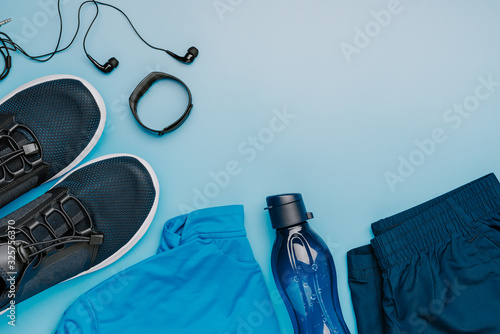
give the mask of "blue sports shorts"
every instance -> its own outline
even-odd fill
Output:
[[[165,225],[157,254],[113,276],[80,297],[65,313],[57,329],[56,334],[96,334],[156,333],[189,334],[195,333],[218,334],[278,334],[279,329],[272,303],[259,266],[254,257],[245,233],[243,206],[226,206],[195,211],[169,220]]]
[[[500,334],[500,184],[492,173],[455,190],[401,213],[374,223],[371,227],[375,237],[369,245],[351,250],[348,255],[349,283],[359,334],[455,333]]]

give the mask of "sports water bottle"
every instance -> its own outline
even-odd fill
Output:
[[[350,334],[343,318],[338,297],[336,272],[332,256],[326,244],[313,230],[306,221],[313,218],[312,213],[306,211],[301,194],[295,193],[267,197],[267,203],[272,225],[277,235],[273,248],[271,262],[274,278],[282,296],[293,324],[295,334]]]

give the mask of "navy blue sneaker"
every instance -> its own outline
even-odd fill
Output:
[[[145,233],[152,221],[158,205],[159,185],[155,174],[150,165],[142,159],[129,155],[110,155],[92,161],[76,169],[65,176],[45,194],[0,220],[0,314],[8,310],[12,302],[17,304],[59,283],[100,269],[113,263],[133,247]]]
[[[93,86],[82,79],[68,75],[54,75],[35,80],[20,87],[0,100],[0,208],[41,183],[60,177],[77,165],[93,148],[103,132],[106,116],[106,109],[102,98]]]

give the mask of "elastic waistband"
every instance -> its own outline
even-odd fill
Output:
[[[372,224],[372,229],[376,237],[371,242],[376,257],[381,268],[387,269],[398,263],[402,262],[414,255],[445,239],[459,230],[470,230],[465,228],[470,223],[500,208],[500,184],[494,174],[489,174],[483,177],[418,206]]]
[[[226,206],[203,209],[194,211],[188,214],[178,216],[167,221],[164,226],[161,243],[160,242],[159,252],[176,247],[190,239],[200,235],[209,235],[215,238],[222,237],[246,236],[244,224],[244,213],[242,205],[233,205],[231,206]]]

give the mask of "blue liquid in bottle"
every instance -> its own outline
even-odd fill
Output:
[[[274,278],[282,296],[293,324],[295,334],[350,334],[342,315],[338,296],[336,272],[332,256],[326,244],[308,224],[306,220],[313,218],[312,213],[307,213],[301,194],[285,194],[267,197],[267,202],[272,224],[277,234],[273,249],[271,262]]]

